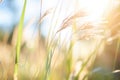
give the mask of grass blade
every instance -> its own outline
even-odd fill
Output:
[[[16,53],[15,62],[14,75],[14,80],[18,80],[18,66],[19,60],[20,50],[22,37],[22,31],[24,22],[24,18],[26,9],[26,6],[27,0],[25,0],[23,8],[22,13],[19,24],[18,33],[17,44],[16,49]]]
[[[114,62],[113,66],[113,70],[115,70],[115,66],[117,61],[118,54],[119,52],[117,51],[119,51],[120,39],[118,39],[117,44],[117,48],[116,49]]]

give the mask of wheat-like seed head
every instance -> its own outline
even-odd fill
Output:
[[[57,32],[59,32],[69,26],[72,25],[74,20],[78,18],[81,18],[86,16],[86,13],[82,11],[78,11],[78,12],[74,14],[69,17],[66,17],[63,21],[61,27]]]

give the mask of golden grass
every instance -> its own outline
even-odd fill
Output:
[[[54,10],[53,8],[53,13],[49,32],[47,38],[42,38],[42,36],[40,30],[41,25],[47,15],[51,13],[51,9],[47,10],[45,13],[41,14],[39,19],[37,23],[37,26],[39,30],[37,35],[34,40],[34,44],[35,44],[33,48],[28,47],[30,46],[25,45],[29,43],[25,42],[24,41],[25,44],[22,44],[22,34],[24,31],[22,27],[23,27],[25,11],[26,1],[24,5],[22,14],[19,25],[19,30],[12,34],[15,35],[16,32],[18,32],[18,38],[16,52],[16,57],[14,55],[14,50],[15,52],[14,46],[6,44],[7,43],[0,43],[0,51],[0,57],[1,61],[0,66],[1,70],[5,70],[0,72],[0,78],[3,79],[9,79],[13,74],[15,75],[14,80],[82,80],[89,77],[88,75],[96,68],[96,65],[100,67],[105,67],[107,66],[101,64],[106,64],[107,61],[109,62],[110,60],[110,64],[108,63],[110,67],[106,68],[112,70],[111,71],[115,70],[118,63],[118,58],[120,51],[119,52],[120,39],[119,41],[120,33],[119,29],[120,24],[119,22],[120,20],[118,19],[120,16],[119,9],[115,8],[115,10],[111,12],[109,12],[107,17],[103,17],[106,19],[99,21],[101,22],[93,22],[86,20],[85,22],[83,19],[89,15],[85,12],[81,10],[79,10],[73,14],[68,16],[63,19],[61,24],[58,30],[54,31],[58,22],[59,18],[59,16],[57,17],[56,22],[53,22],[56,13],[56,9],[60,8],[58,12],[61,12],[61,7],[63,3],[59,4],[59,0],[56,6]],[[84,47],[84,50],[88,50],[88,54],[87,57],[81,58],[80,57],[82,52],[80,47],[77,49],[80,54],[76,55],[78,56],[77,58],[79,59],[74,59],[74,52],[75,44],[77,44],[77,42],[81,42],[86,44],[91,47],[94,45],[94,46],[93,50],[89,51],[88,47],[82,46],[80,43],[80,46]],[[72,37],[68,40],[66,40],[67,36],[67,34],[63,42],[61,42],[61,38],[60,38],[62,31],[63,30],[68,27],[72,27]],[[15,72],[11,71],[10,70],[10,69],[14,69],[14,60],[15,62]],[[13,65],[8,68],[9,66],[8,64]],[[42,5],[41,5],[41,10],[39,11],[42,11]],[[106,59],[107,59],[106,61],[102,62],[102,61]],[[91,42],[93,43],[91,44],[87,44]],[[115,62],[111,62],[112,59]],[[83,20],[83,23],[79,23],[81,22]],[[15,61],[14,58],[16,58],[17,59]],[[104,47],[104,49],[102,48],[100,47]],[[41,3],[42,4],[42,0],[41,1]],[[113,69],[110,68],[113,67]],[[65,44],[68,43],[67,45]],[[101,58],[99,57],[102,56]]]

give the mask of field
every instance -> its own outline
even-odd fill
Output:
[[[4,0],[0,0],[0,80],[120,80],[120,22],[120,1],[118,0],[60,0]]]

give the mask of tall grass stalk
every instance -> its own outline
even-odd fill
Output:
[[[70,73],[71,73],[72,64],[73,56],[72,58],[73,46],[74,44],[71,40],[69,50],[67,54],[67,61],[66,59],[67,64],[66,62],[67,66],[66,65],[67,68],[67,73],[66,80],[69,80]]]
[[[117,45],[116,49],[114,62],[113,66],[113,70],[115,70],[115,68],[117,60],[119,50],[120,44],[120,37],[117,41]]]
[[[42,14],[42,6],[43,2],[44,1],[40,0],[40,19],[37,26],[38,28],[38,45],[39,43],[38,47],[39,51],[38,51],[40,55],[41,53],[41,44],[40,46],[41,42],[41,31],[40,30],[41,26]],[[41,71],[37,72],[40,73],[40,72]]]
[[[67,55],[66,58],[67,56],[66,63],[67,67],[66,65],[67,71],[67,73],[66,80],[69,80],[70,78],[70,76],[72,68],[72,65],[73,61],[72,63],[73,59],[73,48],[75,43],[72,39],[70,42],[70,45],[68,49]],[[74,22],[72,24],[72,29],[74,33],[76,29],[76,20],[74,18]]]
[[[62,6],[62,3],[60,4],[60,0],[58,0],[52,15],[51,20],[50,28],[48,32],[48,35],[46,41],[47,39],[46,46],[49,48],[51,44],[51,43],[56,35],[56,33],[54,34],[53,32],[55,31],[53,30],[57,24],[59,16],[57,18],[55,22],[55,24],[51,24],[54,22],[55,16],[57,13],[57,8],[59,11],[59,14],[61,10],[60,10]],[[59,5],[60,5],[60,9],[59,10]],[[52,40],[49,38],[52,37]],[[49,42],[49,40],[50,40],[50,41]]]
[[[56,46],[54,47],[51,49],[50,48],[47,56],[45,68],[45,72],[44,79],[42,80],[49,80],[49,78],[51,70],[51,64],[53,56],[54,55]]]
[[[21,45],[22,37],[22,33],[24,21],[24,19],[26,8],[27,0],[25,0],[24,3],[24,4],[21,16],[18,28],[18,35],[16,49],[16,53],[15,62],[14,75],[14,80],[18,80],[18,67],[20,54]]]
[[[51,24],[50,24],[50,28],[48,33],[48,35],[46,40],[47,40],[46,45],[47,46],[47,59],[46,58],[45,75],[44,75],[44,79],[43,80],[48,80],[50,75],[50,71],[51,71],[51,62],[52,62],[52,58],[55,52],[54,52],[56,47],[56,44],[53,46],[57,33],[54,33],[54,29],[55,28],[58,22],[59,19],[59,16],[56,17],[56,20],[54,24],[52,24],[55,18],[55,16],[57,12],[57,9],[58,9],[59,13],[61,12],[62,4],[64,4],[62,2],[64,2],[62,1],[61,4],[59,3],[60,1],[58,0],[57,4],[53,12],[53,14],[52,13]],[[52,37],[52,39],[49,38]],[[57,43],[59,39],[57,40]],[[60,5],[59,5],[60,4]],[[60,8],[59,7],[60,7]],[[60,14],[59,14],[60,15]],[[50,40],[50,41],[49,41]]]
[[[49,75],[51,66],[52,54],[53,54],[51,50],[47,57],[46,63],[45,72],[44,80],[48,80]]]
[[[97,52],[99,49],[101,45],[101,40],[97,45],[93,52],[92,52],[85,62],[83,62],[82,66],[74,80],[79,80],[79,75],[81,75],[81,73],[89,62],[90,60],[90,58],[91,60],[93,56],[94,57],[97,53]]]
[[[41,37],[40,30],[41,24],[41,23],[37,25],[39,25],[38,30],[39,40],[39,44],[40,44],[41,40],[40,39],[40,35]],[[40,20],[42,16],[41,17],[42,11],[42,0],[40,2]],[[39,49],[40,49],[40,45],[39,45]],[[39,51],[40,51],[41,50],[39,50]]]

